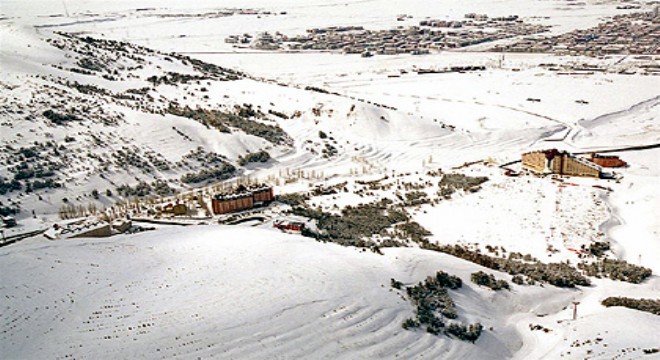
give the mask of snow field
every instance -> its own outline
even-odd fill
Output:
[[[4,304],[2,341],[6,358],[81,356],[85,357],[140,356],[164,358],[197,356],[226,358],[297,357],[312,354],[316,357],[351,358],[439,356],[467,353],[488,358],[509,357],[516,346],[501,337],[513,335],[506,326],[484,335],[484,347],[460,343],[448,348],[449,339],[401,329],[402,320],[412,315],[412,307],[388,286],[391,277],[413,284],[441,268],[467,279],[474,265],[440,254],[418,251],[388,250],[384,256],[322,243],[268,229],[208,226],[191,229],[172,229],[134,236],[123,236],[110,240],[73,240],[2,249],[12,260],[2,263]],[[495,307],[513,295],[492,295],[489,291],[474,288],[466,281],[464,288],[455,292],[460,318],[492,325],[503,315]],[[32,339],[43,339],[35,346]]]

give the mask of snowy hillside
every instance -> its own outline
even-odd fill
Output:
[[[442,138],[453,133],[441,124],[400,112],[395,109],[339,96],[261,82],[234,71],[175,54],[164,54],[130,44],[65,33],[51,33],[47,36],[12,30],[3,40],[12,46],[3,49],[3,63],[10,64],[3,77],[4,108],[3,145],[6,149],[3,159],[3,196],[26,189],[29,196],[19,201],[23,208],[36,210],[40,215],[53,215],[63,197],[83,204],[97,200],[88,198],[92,191],[111,194],[101,201],[103,205],[135,195],[135,191],[120,187],[144,182],[154,188],[151,194],[169,195],[181,187],[197,186],[247,173],[238,157],[264,150],[277,160],[286,153],[284,167],[296,167],[311,163],[346,162],[351,156],[370,154],[381,141],[409,142],[422,138]],[[197,176],[201,181],[186,181],[184,176],[220,168],[209,176]],[[330,140],[318,139],[319,130],[330,134]],[[344,134],[335,129],[352,129]]]
[[[407,249],[390,249],[379,255],[263,229],[208,226],[193,230],[163,230],[152,234],[97,241],[73,240],[55,245],[34,243],[22,246],[20,251],[3,250],[3,284],[5,327],[2,335],[3,353],[10,358],[142,356],[152,358],[244,358],[299,357],[332,358],[458,357],[499,359],[512,356],[522,348],[531,357],[532,343],[537,342],[536,355],[541,351],[561,351],[551,345],[566,336],[581,341],[601,337],[599,342],[574,351],[584,355],[587,348],[595,349],[594,353],[607,358],[632,341],[639,347],[655,346],[653,339],[634,339],[623,335],[637,333],[637,324],[612,320],[633,315],[651,332],[660,322],[655,315],[608,310],[609,323],[619,323],[618,329],[606,325],[598,334],[583,330],[581,325],[594,326],[605,310],[590,310],[578,324],[567,325],[571,311],[561,309],[567,301],[585,296],[584,291],[518,286],[502,294],[471,284],[468,279],[475,265],[443,254]],[[414,310],[399,292],[390,287],[391,277],[411,285],[440,270],[462,277],[465,285],[451,294],[456,300],[459,318],[482,323],[488,330],[476,345],[418,332],[404,331],[400,325]],[[657,278],[647,291],[611,282],[597,285],[631,296],[652,296],[658,289]],[[547,335],[517,334],[517,327],[527,327],[527,323],[539,323],[553,330]],[[600,292],[586,291],[586,299],[602,296]],[[62,285],[62,277],[71,279]],[[36,347],[32,339],[41,339]]]
[[[423,0],[201,1],[7,1],[0,5],[0,292],[0,356],[5,359],[203,358],[238,359],[652,359],[660,355],[656,332],[660,325],[660,208],[659,54],[644,49],[657,46],[658,4],[632,1]],[[522,153],[553,148],[573,153],[577,162],[599,170],[597,178],[539,174],[521,165]],[[353,52],[362,37],[380,37],[371,51]],[[270,46],[273,38],[306,44],[297,48]],[[526,27],[543,30],[499,36],[498,30]],[[625,167],[597,167],[595,154]],[[536,44],[526,52],[501,50],[519,43]],[[238,211],[225,213],[215,206],[239,203]],[[615,26],[610,23],[638,15],[644,19]],[[258,200],[253,189],[263,189],[272,197]]]

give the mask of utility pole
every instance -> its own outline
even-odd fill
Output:
[[[573,304],[574,305],[573,312],[573,320],[576,320],[577,316],[577,307],[579,303],[580,305],[580,302],[574,301]]]

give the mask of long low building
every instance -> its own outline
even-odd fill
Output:
[[[271,202],[274,200],[274,195],[273,188],[268,186],[258,186],[256,187],[246,188],[242,187],[229,194],[219,194],[212,198],[212,209],[214,214],[217,215],[250,209],[258,206],[262,206]]]
[[[540,174],[554,174],[570,176],[578,176],[599,178],[603,176],[602,167],[587,159],[575,156],[565,151],[560,151],[556,149],[542,150],[529,152],[522,155],[522,165],[524,169]]]

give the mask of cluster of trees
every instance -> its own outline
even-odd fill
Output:
[[[88,206],[80,205],[66,204],[62,206],[59,210],[59,217],[64,220],[88,216],[95,214],[99,211],[94,203],[90,203]]]
[[[455,304],[448,292],[448,289],[455,290],[462,287],[462,279],[442,271],[438,271],[435,276],[430,276],[425,280],[414,286],[405,287],[407,296],[415,307],[416,318],[407,318],[403,323],[402,327],[407,330],[418,328],[423,328],[428,332],[435,335],[443,334],[455,336],[461,340],[475,342],[481,334],[483,328],[481,324],[477,323],[468,325],[464,325],[457,322],[450,322],[446,325],[444,319],[455,319],[458,317],[456,311]],[[404,284],[393,279],[391,281],[393,287],[400,290]]]
[[[207,152],[202,146],[198,146],[197,150],[192,150],[187,154],[183,156],[183,159],[196,161],[200,166],[207,167],[229,163],[228,162],[227,158],[222,155],[215,152]]]
[[[656,299],[636,299],[624,297],[609,297],[602,301],[602,304],[607,307],[616,306],[621,306],[637,310],[648,312],[656,315],[660,315],[660,300]]]
[[[5,206],[1,206],[0,204],[0,216],[6,216],[18,214],[20,211],[20,209],[18,208],[11,207]]]
[[[122,196],[127,197],[142,197],[154,195],[165,196],[174,195],[174,190],[164,181],[160,180],[156,180],[155,182],[149,183],[141,181],[134,186],[130,186],[125,184],[118,187],[117,188],[118,193]]]
[[[251,107],[245,106],[237,108],[235,113],[197,108],[192,110],[189,106],[183,107],[170,103],[166,111],[173,115],[189,118],[198,121],[206,126],[215,128],[221,132],[230,133],[232,128],[238,129],[250,135],[260,137],[272,143],[280,145],[290,145],[293,141],[284,130],[277,126],[266,124],[250,119],[258,114]]]
[[[488,177],[473,177],[458,173],[452,174],[444,174],[438,184],[439,190],[438,195],[445,199],[449,199],[453,193],[454,193],[458,190],[469,191],[477,191],[480,185],[489,180]]]
[[[149,153],[144,156],[139,152],[141,152],[137,147],[129,148],[122,145],[122,148],[111,153],[111,156],[115,159],[114,163],[117,167],[126,168],[130,166],[140,169],[146,172],[150,172],[153,171],[154,167],[160,170],[169,170],[169,164],[165,161],[157,157],[156,155]]]
[[[276,201],[292,206],[300,206],[305,205],[310,198],[308,195],[299,193],[292,193],[288,194],[282,194],[276,196]]]
[[[4,178],[0,178],[0,195],[3,195],[9,192],[16,190],[21,190],[22,186],[21,182],[15,179],[8,181]]]
[[[155,87],[161,84],[170,85],[182,84],[186,84],[192,81],[198,81],[207,79],[207,77],[198,75],[187,74],[183,74],[174,72],[168,72],[164,75],[158,76],[154,75],[147,78],[146,80],[152,84]]]
[[[51,121],[55,124],[60,125],[66,124],[68,122],[81,120],[76,115],[72,114],[63,114],[56,112],[52,110],[47,110],[42,113],[44,117],[45,117]]]
[[[173,53],[171,55],[180,60],[185,64],[190,64],[197,71],[212,79],[220,81],[231,81],[239,79],[246,76],[244,73],[209,63],[183,55]]]
[[[80,59],[77,63],[78,66],[84,69],[85,69],[96,72],[100,72],[105,70],[106,68],[105,64],[95,59],[89,57],[85,57],[85,58]]]
[[[81,84],[76,81],[70,82],[68,81],[64,84],[68,87],[75,89],[81,93],[88,95],[96,94],[103,95],[111,95],[111,92],[105,89],[92,84]]]
[[[430,250],[437,251],[461,258],[494,270],[503,271],[513,275],[524,275],[529,284],[533,284],[536,282],[548,283],[558,287],[566,287],[571,288],[577,285],[588,286],[591,284],[588,278],[582,275],[577,269],[566,263],[542,263],[536,260],[529,262],[525,262],[520,260],[515,257],[505,258],[497,258],[474,251],[460,245],[436,245],[425,240],[420,243],[421,247]]]
[[[31,182],[27,181],[26,180],[25,187],[26,185],[25,191],[28,192],[34,191],[46,188],[58,188],[62,187],[62,184],[54,180],[49,178],[50,179],[40,180],[35,180]]]
[[[188,184],[193,183],[199,183],[211,180],[215,181],[219,181],[228,179],[234,176],[236,169],[233,165],[227,163],[208,169],[203,169],[197,172],[187,173],[181,177],[181,181]]]
[[[37,165],[33,167],[28,166],[24,163],[19,166],[13,169],[15,171],[14,176],[14,180],[24,180],[34,178],[43,178],[50,177],[56,174],[53,171],[57,168],[41,165]]]
[[[443,319],[455,319],[458,317],[456,311],[455,305],[446,288],[457,289],[462,286],[462,281],[458,278],[439,271],[434,278],[432,276],[414,286],[406,287],[406,294],[415,307],[416,318],[407,320],[402,326],[405,328],[416,327],[424,327],[427,332],[436,335],[440,334],[445,325]],[[409,326],[414,324],[418,326]]]
[[[338,150],[334,145],[327,143],[324,146],[324,147],[321,152],[323,157],[326,158],[330,158],[337,155],[338,154]]]
[[[491,274],[486,273],[482,271],[478,271],[471,274],[471,281],[477,285],[484,286],[496,291],[503,289],[510,289],[509,283],[504,280],[496,280],[494,276]]]
[[[610,246],[609,242],[594,242],[588,247],[587,251],[592,255],[599,257],[603,256],[606,252],[610,250]]]
[[[239,156],[238,160],[238,164],[241,166],[245,166],[249,163],[255,163],[259,162],[264,163],[270,160],[271,158],[270,154],[263,150],[261,151],[256,152],[252,153],[249,153],[244,156]]]
[[[395,232],[400,238],[412,240],[414,242],[419,243],[425,240],[426,237],[433,234],[418,223],[414,221],[406,221],[406,222],[395,225]]]
[[[422,191],[412,191],[405,193],[405,197],[403,203],[404,206],[415,206],[424,204],[429,203],[430,200],[428,198],[426,193]]]
[[[64,166],[60,163],[50,160],[50,156],[47,152],[50,148],[57,156],[58,152],[57,145],[53,142],[47,142],[41,143],[35,142],[35,146],[26,147],[22,147],[16,150],[8,146],[6,151],[9,155],[6,162],[9,171],[13,173],[13,180],[0,178],[0,194],[5,194],[12,191],[24,189],[29,192],[45,188],[55,188],[62,187],[60,183],[50,178],[56,175],[55,171],[60,169]],[[28,181],[32,179],[36,180]]]
[[[483,330],[483,326],[479,323],[464,325],[453,322],[449,324],[446,330],[446,333],[454,336],[461,340],[465,341],[469,341],[473,343],[479,338]]]
[[[602,259],[589,264],[583,263],[578,264],[578,268],[583,270],[590,276],[599,277],[606,277],[614,280],[618,280],[638,284],[644,281],[644,280],[652,275],[652,269],[634,265],[622,260],[610,259]]]
[[[299,206],[295,206],[292,213],[316,220],[319,233],[307,233],[306,235],[314,237],[320,240],[335,242],[345,246],[374,247],[375,243],[364,239],[376,234],[386,234],[386,230],[395,224],[410,220],[406,212],[391,206],[392,200],[385,199],[376,202],[354,206],[349,206],[342,210],[341,215],[336,215],[324,212],[322,210]]]
[[[276,116],[283,119],[289,119],[289,116],[285,114],[282,112],[277,111],[273,110],[269,110],[268,113],[272,115]]]

